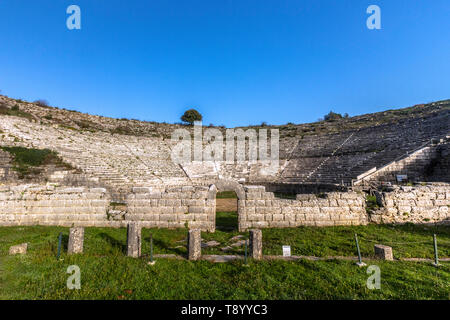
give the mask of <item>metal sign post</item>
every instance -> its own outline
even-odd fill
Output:
[[[357,235],[355,232],[355,239],[357,250],[358,256],[358,260],[357,265],[361,267],[366,265],[363,261],[362,263],[362,258],[361,256],[359,244]]]

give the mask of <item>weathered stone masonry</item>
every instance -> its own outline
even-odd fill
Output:
[[[349,192],[341,193],[336,192],[326,193],[320,195],[308,194],[300,194],[296,196],[296,200],[284,199],[277,199],[272,192],[266,192],[264,187],[254,186],[249,186],[244,188],[246,189],[246,200],[242,200],[243,212],[240,216],[240,229],[276,227],[280,228],[287,227],[295,227],[303,225],[314,226],[358,225],[367,223],[367,215],[365,209],[365,195],[362,193]]]
[[[450,223],[450,185],[446,184],[411,187],[410,186],[398,187],[392,192],[388,192],[376,193],[377,201],[382,207],[382,209],[374,212],[371,216],[372,221],[378,223],[404,223],[408,222],[417,223],[435,223],[445,221]]]
[[[18,186],[0,187],[0,225],[4,226],[25,225],[47,225],[70,226],[107,226],[106,214],[109,204],[109,196],[104,188],[77,188],[57,187],[50,185],[20,185]]]
[[[215,189],[211,195],[209,187],[170,187],[159,189],[153,187],[147,188],[133,188],[133,193],[128,196],[127,203],[123,205],[113,203],[105,188],[77,188],[57,187],[50,185],[23,185],[19,186],[3,187],[0,191],[0,226],[27,225],[91,226],[102,227],[126,227],[129,221],[139,221],[141,227],[178,228],[189,226],[189,228],[199,228],[206,231],[215,231]],[[117,208],[126,207],[122,215],[111,214],[121,212]]]
[[[216,192],[228,189],[238,191],[238,205],[239,227],[241,231],[255,228],[314,226],[364,225],[369,222],[382,223],[434,223],[450,221],[450,185],[446,184],[398,188],[391,192],[377,193],[377,199],[381,208],[369,214],[366,211],[366,195],[362,192],[333,192],[318,194],[298,194],[295,199],[277,199],[272,192],[266,192],[264,186],[244,186],[237,184],[218,183],[209,187],[203,186],[161,187],[135,187],[124,204],[113,203],[105,188],[70,188],[51,185],[28,185],[0,187],[0,226],[38,225],[117,227],[126,227],[129,222],[138,222],[142,228],[187,228],[215,232]]]
[[[142,227],[175,228],[182,228],[186,226],[192,229],[199,229],[213,232],[215,228],[215,190],[211,193],[209,187],[195,186],[186,186],[182,187],[169,187],[163,188],[145,187],[133,188],[133,194],[129,195],[127,199],[128,209],[126,216],[126,220],[141,221]]]

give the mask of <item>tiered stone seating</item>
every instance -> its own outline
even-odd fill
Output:
[[[365,124],[350,130],[342,131],[331,134],[314,134],[283,136],[280,142],[280,163],[279,171],[272,175],[263,175],[264,165],[247,162],[237,162],[230,164],[223,161],[180,166],[171,160],[171,151],[176,143],[170,141],[170,132],[178,126],[134,121],[125,121],[39,107],[32,104],[21,103],[19,108],[33,113],[35,121],[11,116],[0,116],[0,145],[13,145],[34,148],[46,148],[57,151],[64,161],[81,171],[83,175],[63,175],[64,179],[95,182],[112,190],[113,197],[122,198],[133,186],[184,185],[199,181],[206,183],[220,178],[238,180],[243,180],[247,183],[280,182],[334,184],[348,184],[359,175],[375,167],[379,168],[405,153],[415,149],[434,138],[440,138],[450,133],[450,108],[441,106],[436,112],[431,112],[419,117],[396,120],[386,124],[370,126],[362,120]],[[143,135],[111,134],[122,122],[128,125],[128,130],[147,133]],[[81,121],[92,123],[95,128],[91,130],[70,126]],[[50,113],[56,115],[52,121],[44,118]],[[5,101],[11,104],[11,99],[0,96],[0,101]],[[72,117],[65,122],[65,117]]]
[[[434,116],[417,120],[407,120],[394,124],[384,125],[366,128],[356,131],[324,136],[308,136],[300,141],[286,167],[280,175],[280,180],[300,183],[304,182],[327,183],[340,184],[338,183],[350,184],[352,179],[374,167],[381,167],[400,156],[417,148],[435,138],[445,137],[450,131],[450,110]]]
[[[170,149],[167,143],[160,139],[154,138],[143,138],[116,134],[112,135],[104,132],[81,132],[53,126],[42,125],[18,118],[12,117],[3,118],[0,121],[0,125],[3,131],[8,132],[9,137],[2,140],[2,145],[14,145],[32,148],[46,148],[57,151],[64,161],[81,170],[86,174],[99,178],[99,183],[104,185],[117,192],[117,198],[121,194],[126,195],[132,186],[159,184],[175,184],[185,182],[187,178],[182,169],[170,160]]]

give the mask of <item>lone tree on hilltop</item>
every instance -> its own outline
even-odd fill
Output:
[[[186,111],[181,118],[182,121],[191,125],[196,121],[200,121],[202,120],[202,116],[197,110],[193,109],[190,109]]]
[[[324,120],[327,121],[335,121],[343,118],[343,116],[341,114],[333,112],[334,111],[330,111],[327,115],[324,116]]]

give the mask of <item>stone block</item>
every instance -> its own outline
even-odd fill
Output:
[[[375,256],[380,259],[392,261],[393,259],[393,257],[392,248],[388,246],[382,245],[374,245]]]
[[[253,227],[258,228],[268,228],[269,226],[269,222],[265,221],[255,221],[257,222],[252,222]]]
[[[133,193],[148,193],[152,191],[151,187],[133,187],[132,190]]]
[[[27,252],[28,245],[27,243],[23,243],[23,244],[12,246],[9,249],[9,253],[10,255],[21,254],[26,254]]]

